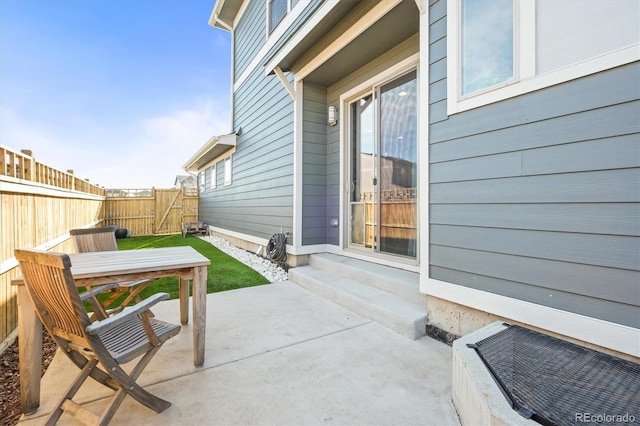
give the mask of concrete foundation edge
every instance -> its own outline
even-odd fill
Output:
[[[452,379],[452,399],[462,425],[527,425],[531,426],[539,424],[534,421],[523,418],[512,409],[508,402],[475,350],[467,347],[467,343],[475,343],[496,333],[506,328],[501,321],[497,321],[457,340],[453,344]]]

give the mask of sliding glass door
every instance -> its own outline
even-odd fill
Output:
[[[415,258],[417,247],[417,89],[416,72],[413,71],[385,84],[373,87],[370,91],[349,103],[349,226],[349,246],[369,249],[374,253],[385,253]]]

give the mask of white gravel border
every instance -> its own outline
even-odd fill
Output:
[[[288,280],[287,272],[276,264],[269,260],[235,246],[225,239],[217,236],[198,236],[203,240],[211,244],[220,250],[236,259],[255,270],[272,283],[286,281]]]

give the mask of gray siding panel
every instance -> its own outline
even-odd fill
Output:
[[[534,230],[525,230],[484,228],[464,226],[430,225],[431,243],[436,245],[507,254],[536,258],[640,271],[640,246],[636,237],[627,236],[553,232]]]
[[[199,215],[201,219],[214,226],[240,233],[267,239],[281,230],[292,232],[293,220],[293,102],[282,84],[273,76],[266,77],[258,68],[235,93],[234,116],[234,129],[243,129],[237,140],[236,152],[232,155],[232,185],[224,186],[224,163],[218,163],[217,189],[208,188],[201,196]]]
[[[632,63],[510,99],[449,116],[446,111],[446,40],[443,23],[447,2],[440,0],[432,4],[430,59],[429,164],[430,186],[430,276],[436,279],[634,327],[640,326],[640,62]]]
[[[328,221],[327,214],[327,116],[326,89],[309,83],[303,85],[303,171],[302,181],[303,185],[302,214],[302,245],[327,244]]]
[[[430,211],[430,224],[456,225],[495,228],[585,233],[631,236],[640,237],[640,223],[638,219],[640,204],[636,203],[563,203],[551,204],[538,203],[534,204],[432,204]]]
[[[588,316],[604,319],[633,327],[639,327],[638,321],[634,320],[634,314],[637,319],[637,308],[632,304],[612,302],[607,300],[597,299],[577,294],[534,286],[496,278],[477,275],[449,269],[431,266],[431,275],[447,277],[449,282],[454,282],[463,286],[502,295],[516,299],[520,299],[523,292],[529,295],[529,301],[535,303]]]
[[[637,290],[637,273],[633,271],[543,259],[474,250],[432,245],[431,250],[431,265],[454,270],[526,284],[543,288],[569,292],[576,292],[582,295],[611,301],[638,305],[639,301]],[[522,290],[521,297],[527,294]]]
[[[249,3],[234,32],[234,82],[245,71],[250,63],[262,47],[266,42],[266,1],[258,0],[252,0]]]

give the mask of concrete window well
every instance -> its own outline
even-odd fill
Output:
[[[613,424],[633,424],[640,421],[640,364],[591,349],[545,334],[527,328],[498,321],[455,341],[453,347],[453,379],[452,390],[453,400],[463,425],[483,424],[490,425],[572,425],[578,423]]]

